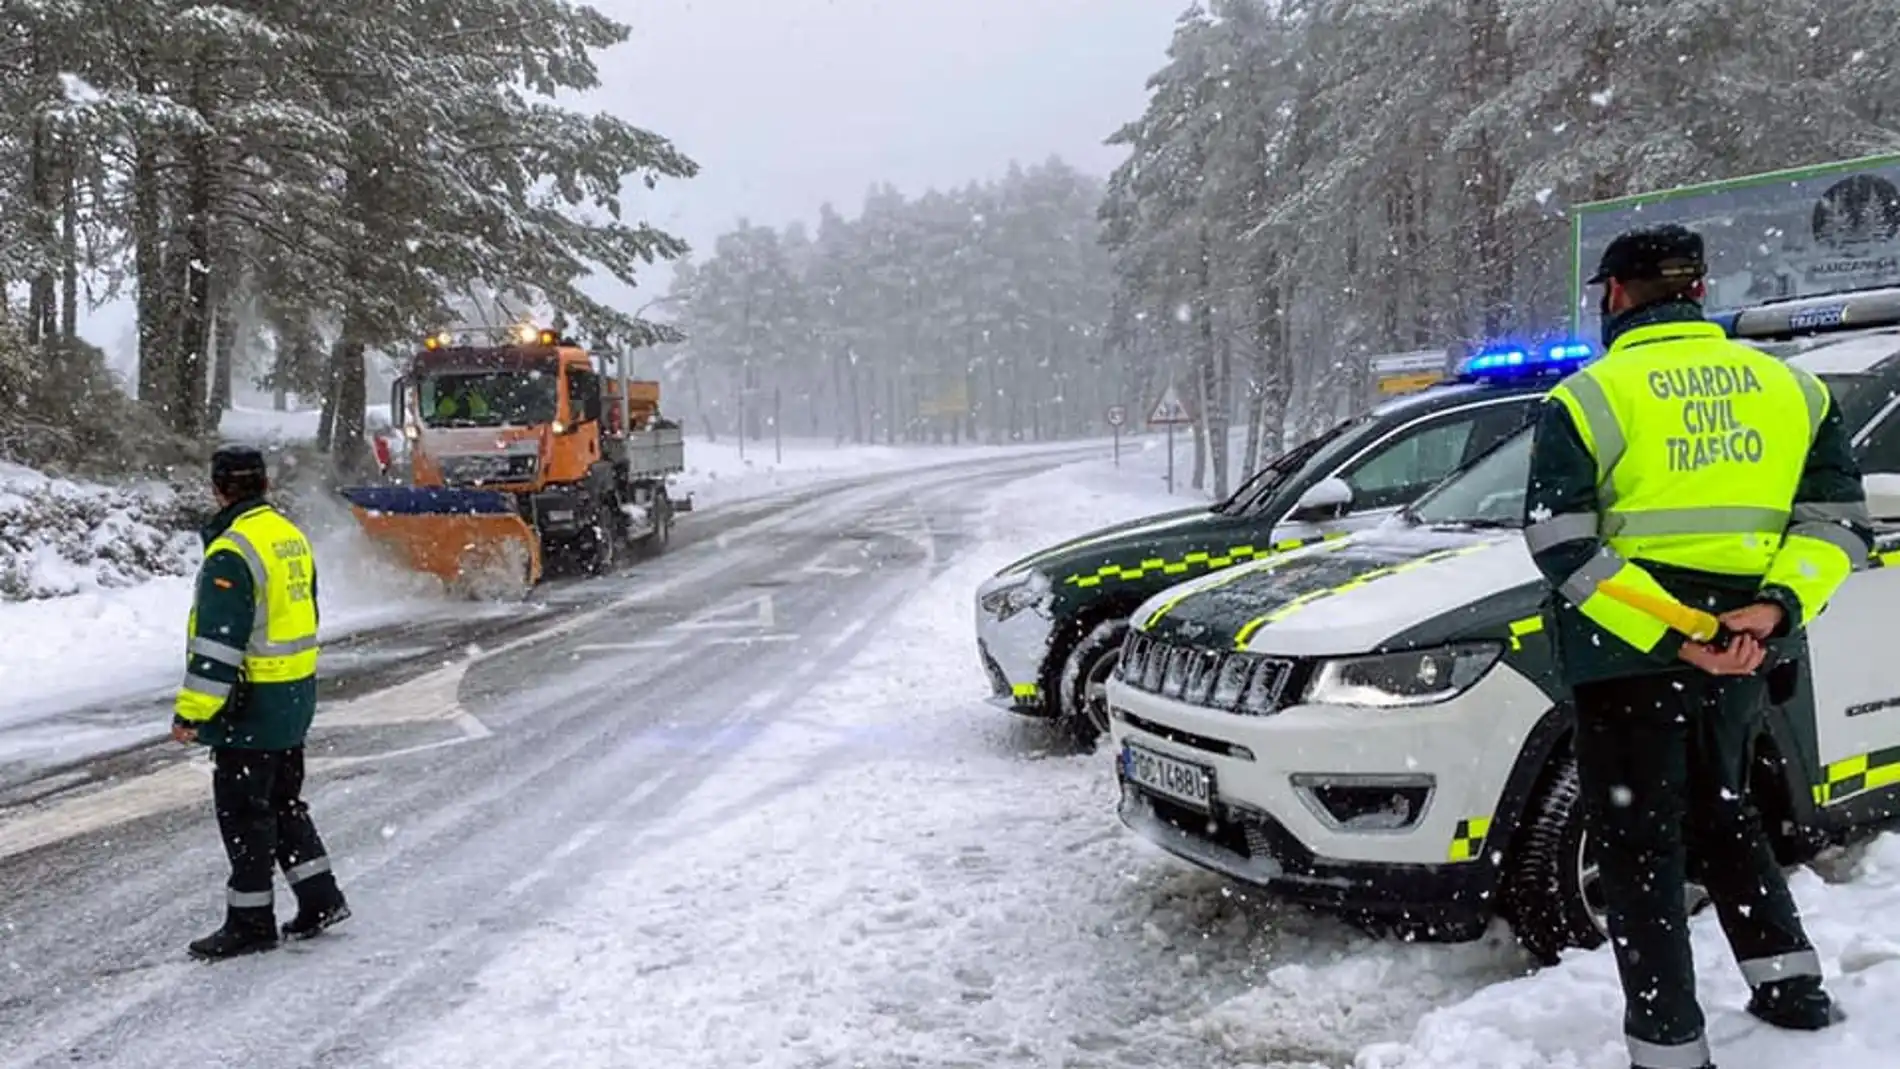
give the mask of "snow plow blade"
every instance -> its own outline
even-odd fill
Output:
[[[542,579],[542,564],[539,541],[532,527],[521,517],[510,494],[493,491],[423,487],[361,487],[341,490],[363,530],[372,540],[392,550],[408,567],[437,576],[452,587],[495,581],[531,587]]]

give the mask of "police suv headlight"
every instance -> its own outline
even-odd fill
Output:
[[[984,612],[999,621],[1006,620],[1024,610],[1041,606],[1053,587],[1049,577],[1039,571],[1031,571],[983,593],[980,598],[980,605]]]
[[[1420,706],[1451,700],[1474,685],[1498,662],[1503,650],[1502,643],[1472,642],[1427,649],[1324,661],[1319,666],[1303,697],[1306,703],[1382,707]]]

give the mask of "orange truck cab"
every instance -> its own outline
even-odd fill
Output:
[[[659,417],[659,383],[621,380],[605,373],[586,349],[554,331],[524,328],[503,344],[471,344],[447,333],[430,338],[391,387],[391,415],[408,447],[391,472],[402,485],[343,490],[366,530],[419,568],[452,581],[501,557],[504,570],[536,583],[549,563],[563,559],[596,572],[610,570],[622,547],[635,540],[658,546],[666,542],[675,512],[690,509],[690,502],[669,497],[667,479],[685,469],[681,428]]]

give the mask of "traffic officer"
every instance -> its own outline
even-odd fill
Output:
[[[1685,900],[1689,850],[1751,991],[1748,1012],[1777,1027],[1813,1030],[1839,1019],[1822,984],[1821,967],[1746,791],[1751,747],[1767,702],[1766,643],[1799,657],[1808,626],[1852,569],[1865,565],[1873,543],[1858,473],[1838,408],[1819,379],[1728,338],[1702,315],[1705,269],[1701,237],[1682,227],[1666,226],[1623,233],[1608,246],[1592,284],[1602,284],[1605,356],[1556,386],[1535,424],[1526,540],[1554,591],[1544,612],[1577,715],[1576,754],[1626,1007],[1625,1030],[1632,1063],[1641,1069],[1704,1069],[1712,1064],[1695,988]],[[1692,641],[1602,591],[1607,583],[1716,613],[1736,637],[1723,648]]]
[[[192,955],[210,961],[273,948],[279,940],[273,905],[273,863],[281,866],[298,902],[297,914],[282,930],[285,938],[313,937],[350,914],[302,795],[305,741],[315,710],[318,648],[317,576],[310,543],[299,529],[265,500],[268,482],[264,457],[254,448],[227,446],[214,453],[210,475],[220,510],[201,533],[206,545],[190,622],[187,671],[176,698],[172,734],[180,742],[209,745],[214,757],[213,795],[220,831],[231,865],[225,922],[215,933],[189,944]]]

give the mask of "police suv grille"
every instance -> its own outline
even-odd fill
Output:
[[[534,454],[515,454],[493,453],[443,457],[440,462],[444,480],[448,485],[465,486],[492,484],[531,482],[536,475],[539,458]]]
[[[1283,707],[1298,665],[1296,660],[1166,642],[1133,630],[1125,641],[1117,669],[1118,677],[1131,688],[1167,698],[1244,715],[1269,715]]]

